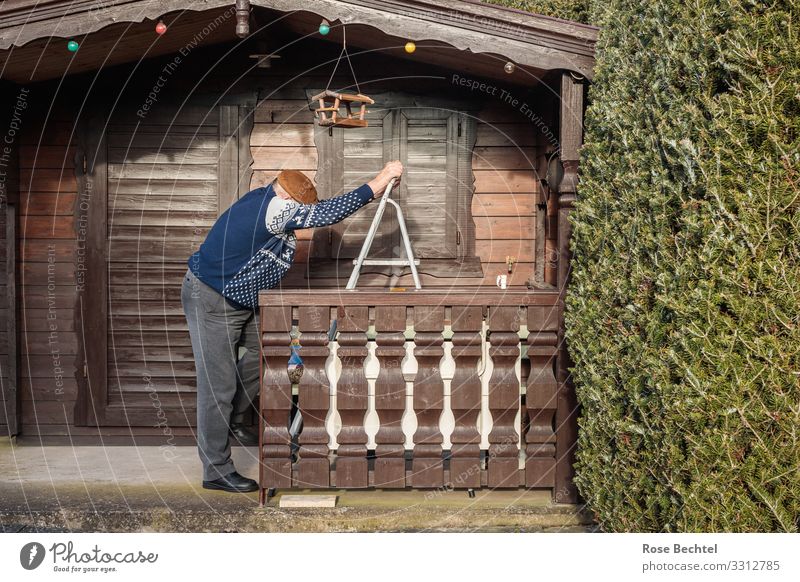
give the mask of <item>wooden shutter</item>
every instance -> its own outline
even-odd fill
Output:
[[[238,108],[189,107],[170,113],[159,111],[140,121],[130,114],[111,121],[106,134],[108,165],[108,268],[109,278],[107,407],[104,414],[106,424],[126,423],[156,426],[164,413],[172,426],[194,424],[195,370],[188,330],[180,299],[181,283],[187,268],[187,259],[199,247],[216,218],[237,197],[236,144],[229,139],[238,124],[234,122]],[[229,178],[227,187],[222,183],[225,176]]]
[[[405,172],[397,198],[404,214],[415,256],[421,259],[430,258],[457,258],[456,241],[458,181],[457,163],[458,141],[458,114],[439,109],[423,108],[419,109],[404,109],[399,112],[399,131],[400,159],[404,165]]]
[[[407,107],[410,98],[394,95],[395,107],[390,98],[377,101],[386,108],[368,113],[370,127],[362,129],[334,128],[328,132],[316,132],[319,161],[317,183],[321,198],[335,196],[358,186],[375,176],[386,161],[399,158],[405,166],[405,176],[392,197],[399,202],[404,213],[415,255],[422,260],[421,271],[438,274],[448,271],[448,262],[474,259],[474,225],[471,216],[472,176],[471,168],[472,150],[475,139],[475,123],[472,117],[451,107]],[[314,236],[314,258],[351,259],[358,255],[377,206],[373,204],[337,225],[317,231]],[[370,253],[372,257],[402,256],[400,233],[394,210],[388,208]],[[323,262],[312,268],[312,275],[331,275]],[[464,267],[459,265],[459,273],[465,274]]]

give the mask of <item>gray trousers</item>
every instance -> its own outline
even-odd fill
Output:
[[[229,422],[242,422],[245,413],[255,400],[259,390],[259,377],[260,349],[257,311],[235,308],[218,292],[195,277],[188,268],[182,286],[181,298],[190,333],[197,374],[197,438],[199,455],[203,465],[203,480],[215,480],[234,471],[229,440]]]

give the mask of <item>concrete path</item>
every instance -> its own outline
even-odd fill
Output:
[[[0,531],[260,531],[264,532],[339,531],[594,531],[590,515],[580,506],[551,503],[549,493],[540,491],[478,491],[474,499],[463,492],[441,491],[329,491],[339,496],[335,509],[279,509],[276,497],[264,508],[258,506],[257,494],[233,494],[202,489],[200,465],[195,447],[117,446],[14,446],[8,439],[0,442]],[[233,447],[233,459],[239,473],[257,479],[257,448]],[[319,490],[290,493],[320,494]]]

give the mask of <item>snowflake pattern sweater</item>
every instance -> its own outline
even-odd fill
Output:
[[[258,309],[258,291],[277,286],[292,264],[296,248],[296,229],[330,226],[349,216],[373,199],[373,190],[366,184],[345,194],[313,204],[305,204],[279,198],[270,184],[247,193],[223,213],[213,225],[201,247],[188,260],[189,268],[198,279],[222,294],[235,308]]]

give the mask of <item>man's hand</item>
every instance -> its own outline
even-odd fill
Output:
[[[398,183],[403,172],[403,165],[398,159],[387,163],[378,175],[372,180],[368,184],[372,190],[376,199],[383,195],[390,181],[393,179]]]

